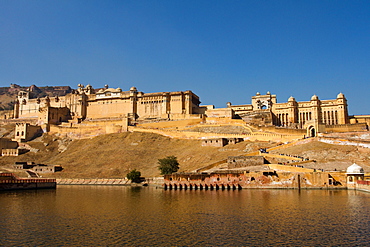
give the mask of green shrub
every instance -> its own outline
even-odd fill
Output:
[[[141,172],[136,170],[136,169],[132,170],[127,174],[127,179],[131,180],[131,182],[140,182]]]
[[[158,168],[161,172],[161,175],[164,175],[171,174],[178,171],[179,169],[179,164],[177,160],[177,157],[173,156],[167,156],[167,157],[162,159],[158,159],[158,164],[159,164]]]

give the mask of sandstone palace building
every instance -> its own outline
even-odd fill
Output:
[[[24,91],[19,91],[14,108],[13,118],[20,119],[32,118],[37,120],[38,125],[52,124],[57,125],[64,123],[81,123],[85,121],[95,121],[107,119],[127,119],[127,123],[137,123],[143,121],[151,121],[193,119],[232,119],[241,119],[248,124],[258,126],[268,126],[278,128],[307,130],[307,135],[314,136],[319,132],[324,132],[328,130],[357,131],[368,130],[369,116],[348,116],[347,101],[343,93],[339,93],[335,99],[321,100],[315,95],[308,101],[296,101],[294,97],[290,97],[286,103],[278,103],[276,95],[267,92],[264,96],[259,93],[251,97],[251,104],[239,105],[232,105],[229,101],[226,108],[215,108],[211,106],[201,106],[199,97],[190,90],[186,91],[150,93],[142,93],[132,86],[129,91],[124,91],[120,88],[109,88],[107,85],[103,88],[95,90],[91,85],[84,86],[80,84],[76,90],[72,90],[64,95],[38,98],[33,96],[32,90]]]
[[[119,88],[110,88],[106,87],[95,91],[90,85],[85,86],[79,85],[79,88],[64,96],[37,98],[32,98],[32,92],[19,92],[14,109],[14,118],[38,117],[40,122],[57,124],[74,119],[80,121],[87,119],[101,119],[127,117],[132,120],[143,119],[182,119],[190,117],[194,114],[198,114],[200,101],[198,96],[190,91],[147,93],[139,92],[135,87],[131,87],[129,91],[123,91]]]
[[[335,99],[329,100],[321,100],[315,95],[312,96],[310,101],[305,101],[297,102],[294,97],[290,97],[286,103],[277,103],[276,95],[272,95],[268,91],[266,95],[262,95],[259,93],[252,97],[252,104],[248,105],[231,105],[230,101],[227,106],[233,110],[235,114],[242,118],[247,122],[256,122],[260,124],[269,124],[283,127],[299,129],[305,128],[310,124],[314,129],[319,130],[320,126],[327,125],[325,126],[345,125],[350,123],[350,118],[348,114],[348,110],[347,101],[343,93],[339,93]],[[315,135],[315,133],[311,133],[310,135]]]

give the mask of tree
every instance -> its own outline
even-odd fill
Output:
[[[179,169],[179,164],[177,160],[177,157],[173,156],[167,156],[167,157],[162,159],[158,159],[158,164],[159,164],[158,168],[161,172],[161,175],[164,175],[171,174],[178,171]]]
[[[136,169],[132,170],[127,174],[127,179],[131,180],[131,182],[140,182],[141,172],[136,170]]]

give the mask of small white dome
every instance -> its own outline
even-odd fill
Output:
[[[362,167],[354,163],[355,164],[353,164],[347,168],[347,169],[346,173],[349,174],[364,174],[364,171]]]
[[[137,88],[136,87],[132,87],[131,86],[130,91],[137,91]]]
[[[318,100],[318,96],[317,95],[313,95],[311,98],[311,101],[316,100]]]
[[[295,101],[295,99],[292,95],[288,100],[289,101]]]
[[[337,96],[337,99],[345,98],[344,94],[343,93],[339,93]]]

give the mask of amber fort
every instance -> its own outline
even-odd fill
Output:
[[[126,131],[134,126],[141,127],[156,122],[163,122],[165,126],[170,122],[188,121],[188,123],[219,124],[225,123],[237,125],[256,126],[263,128],[270,133],[278,133],[287,137],[297,135],[304,137],[314,137],[321,133],[332,132],[362,131],[367,130],[370,122],[370,116],[363,115],[357,116],[349,116],[347,100],[344,94],[340,93],[333,99],[321,99],[314,94],[308,101],[296,101],[294,97],[290,97],[287,102],[279,103],[276,95],[269,93],[263,94],[257,93],[251,97],[251,104],[235,105],[228,101],[225,108],[216,108],[212,105],[201,105],[200,97],[190,90],[185,91],[146,93],[139,91],[136,87],[132,87],[125,91],[120,88],[110,88],[107,84],[103,88],[95,89],[90,85],[83,85],[79,84],[77,89],[72,89],[68,87],[57,87],[59,94],[43,97],[36,97],[35,92],[39,89],[34,85],[25,90],[20,90],[16,97],[13,111],[3,111],[3,118],[9,121],[17,122],[17,129],[15,138],[19,141],[31,139],[34,134],[40,131],[46,132],[53,131],[60,133],[76,133],[76,128],[81,133],[94,131],[94,126],[105,126],[103,133]]]
[[[316,168],[325,166],[325,162],[318,164],[308,157],[287,155],[278,150],[308,144],[317,141],[370,149],[368,141],[360,141],[347,138],[351,135],[368,136],[370,120],[370,115],[349,115],[347,99],[343,93],[334,94],[333,99],[320,99],[316,94],[306,101],[298,101],[292,96],[284,102],[279,102],[276,95],[269,92],[263,94],[256,92],[245,104],[235,105],[227,101],[224,108],[217,108],[212,105],[202,105],[200,96],[189,90],[183,91],[147,93],[140,91],[134,86],[125,91],[120,88],[110,88],[107,84],[101,88],[78,84],[76,90],[67,86],[46,88],[48,92],[33,85],[25,89],[13,84],[8,90],[13,91],[14,99],[12,109],[0,111],[2,124],[10,124],[15,127],[13,139],[0,138],[1,156],[19,156],[26,152],[32,152],[32,147],[26,143],[44,134],[70,140],[87,139],[108,134],[129,132],[158,134],[171,139],[196,139],[203,149],[212,148],[222,153],[240,144],[248,146],[259,142],[264,148],[259,151],[237,153],[229,152],[228,158],[223,157],[216,161],[200,163],[184,173],[165,177],[165,184],[170,188],[210,188],[215,184],[221,188],[228,189],[244,187],[265,187],[320,188],[327,186],[346,189],[352,182],[367,180],[369,176],[363,172],[357,173],[343,170],[343,164],[339,166],[341,171],[333,169],[337,165],[332,163],[325,170]],[[62,166],[47,166],[39,165],[32,168],[35,173],[53,172]],[[89,180],[67,180],[57,181],[67,184],[96,184]],[[59,144],[59,153],[64,151]],[[139,145],[136,141],[128,145]]]

